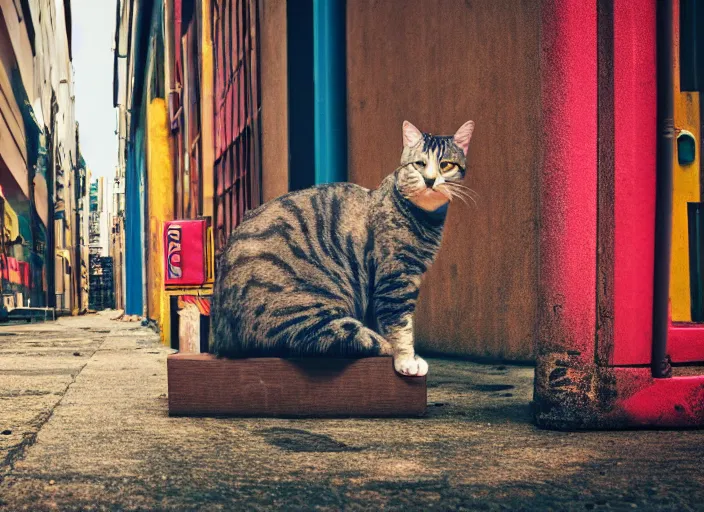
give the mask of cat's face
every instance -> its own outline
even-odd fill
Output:
[[[435,136],[423,133],[408,121],[404,121],[403,126],[404,147],[401,159],[401,166],[396,174],[396,185],[401,194],[419,207],[427,211],[434,211],[451,201],[462,193],[460,184],[466,175],[466,158],[468,147],[474,127],[474,121],[467,121],[454,136]]]

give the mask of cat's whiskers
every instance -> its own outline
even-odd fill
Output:
[[[455,189],[448,187],[449,192],[455,197],[461,198],[464,203],[468,205],[466,199],[470,199],[473,203],[475,208],[479,208],[477,202],[473,196],[469,195],[466,191],[459,189]]]
[[[451,192],[451,196],[452,198],[456,198],[458,199],[466,205],[468,206],[468,204],[465,198],[465,197],[452,193]],[[452,199],[451,200],[452,202]]]
[[[445,186],[448,183],[444,183],[438,187],[438,190],[446,196],[451,203],[455,197],[460,200],[465,204],[468,205],[467,201],[466,201],[464,196],[458,194],[450,188]]]
[[[450,188],[453,194],[464,197],[470,199],[474,201],[474,197],[461,190],[454,189]]]
[[[458,196],[462,196],[467,198],[471,200],[476,208],[478,208],[478,204],[476,199],[479,199],[479,194],[475,191],[464,186],[456,183],[451,182],[447,182],[446,185],[449,185],[448,189]]]
[[[479,193],[474,190],[459,183],[448,181],[447,183],[452,186],[464,190],[478,199],[480,197]]]

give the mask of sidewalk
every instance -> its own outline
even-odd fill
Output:
[[[165,359],[171,351],[157,343],[157,335],[137,324],[110,321],[114,313],[60,319],[55,323],[0,327],[0,510],[478,510],[702,510],[704,506],[704,431],[658,431],[567,433],[537,430],[530,422],[528,406],[532,393],[532,368],[480,365],[457,361],[430,360],[428,417],[409,420],[289,420],[168,418]]]

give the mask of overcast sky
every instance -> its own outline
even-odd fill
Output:
[[[75,73],[76,118],[79,124],[81,152],[93,176],[113,177],[117,159],[117,138],[115,134],[116,120],[112,94],[113,72],[113,53],[116,7],[115,0],[72,0],[71,5],[73,24],[73,62]]]

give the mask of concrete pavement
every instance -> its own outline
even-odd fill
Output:
[[[431,359],[430,363],[428,415],[421,419],[367,420],[304,420],[171,418],[167,416],[165,359],[170,350],[158,344],[156,335],[137,324],[111,321],[114,312],[75,318],[62,318],[53,323],[0,327],[0,510],[635,510],[704,510],[704,431],[646,431],[569,433],[538,430],[531,424],[528,406],[532,393],[532,368]]]

